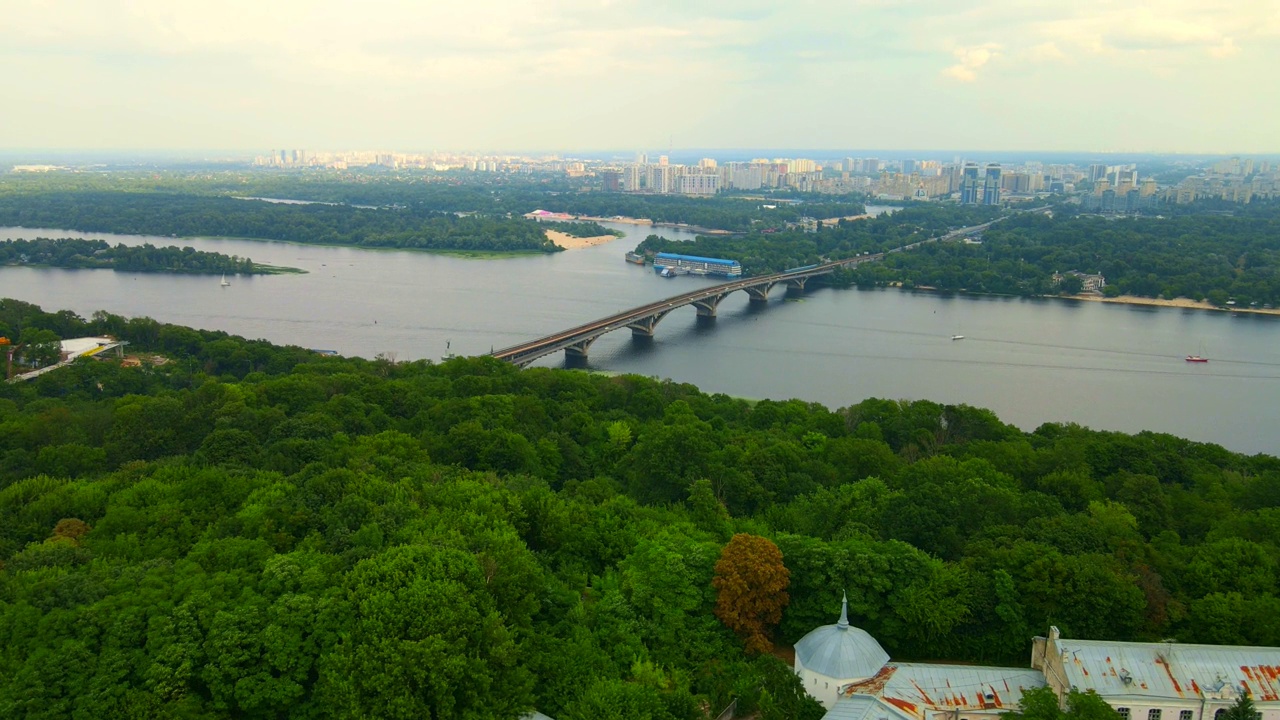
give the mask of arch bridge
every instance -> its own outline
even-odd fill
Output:
[[[658,323],[675,309],[691,305],[696,307],[698,317],[715,318],[719,303],[736,291],[747,291],[752,303],[766,303],[772,288],[785,284],[789,290],[804,291],[808,279],[829,274],[838,269],[855,267],[863,263],[881,260],[886,252],[860,256],[769,275],[741,279],[702,288],[637,307],[538,339],[492,352],[492,356],[523,367],[546,355],[563,350],[570,361],[584,361],[591,346],[601,335],[628,327],[636,337],[652,337]],[[993,222],[954,230],[941,237],[918,242],[888,251],[895,252],[913,249],[926,242],[943,241],[969,235],[990,226]]]
[[[738,291],[747,291],[752,303],[767,302],[771,289],[783,284],[790,290],[803,291],[809,278],[830,274],[838,268],[856,266],[861,263],[882,259],[883,253],[851,258],[792,271],[736,280],[695,290],[631,309],[535,340],[492,352],[493,357],[524,366],[546,355],[563,350],[570,361],[586,359],[591,344],[602,335],[628,327],[636,337],[652,337],[658,323],[675,309],[693,305],[699,317],[715,318],[718,306],[728,295]]]

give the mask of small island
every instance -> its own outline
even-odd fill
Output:
[[[196,250],[190,246],[180,248],[176,246],[157,247],[148,243],[140,246],[110,245],[107,241],[73,238],[37,238],[33,240],[17,239],[0,241],[0,265],[62,268],[69,269],[110,269],[129,272],[188,274],[259,275],[306,272],[301,269],[254,263],[250,258]]]

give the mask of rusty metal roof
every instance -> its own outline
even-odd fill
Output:
[[[879,698],[869,695],[854,695],[840,698],[833,708],[825,714],[821,720],[912,720],[912,716],[904,714],[893,707],[882,702]]]
[[[1075,640],[1057,639],[1057,648],[1062,654],[1068,683],[1080,691],[1094,690],[1103,696],[1199,699],[1203,697],[1233,699],[1245,688],[1256,701],[1280,701],[1280,648],[1163,643],[1145,643]]]
[[[1024,690],[1045,686],[1044,675],[1037,670],[997,667],[903,663],[889,663],[870,679],[849,685],[825,720],[925,720],[932,711],[956,709],[997,713],[1016,709]]]

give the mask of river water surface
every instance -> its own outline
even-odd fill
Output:
[[[891,290],[813,290],[802,297],[786,299],[779,287],[765,308],[750,308],[745,292],[727,297],[713,322],[697,322],[693,307],[678,309],[660,323],[652,342],[634,342],[626,330],[606,335],[591,346],[590,367],[690,382],[705,390],[753,398],[803,398],[838,408],[870,397],[925,399],[991,408],[1004,420],[1029,430],[1046,421],[1070,421],[1100,429],[1167,432],[1251,453],[1280,454],[1280,322],[1278,318],[1076,301],[947,296]],[[678,240],[692,237],[674,229],[617,224],[627,237],[595,247],[549,255],[477,260],[427,253],[220,239],[178,239],[0,227],[0,238],[90,237],[128,244],[185,245],[307,270],[305,275],[234,277],[225,289],[217,277],[0,267],[0,295],[87,315],[99,309],[289,344],[368,357],[387,352],[402,360],[486,353],[718,280],[685,276],[667,280],[621,257],[652,231]],[[1185,363],[1188,353],[1209,356],[1208,364]],[[539,365],[563,365],[562,354],[539,361]]]

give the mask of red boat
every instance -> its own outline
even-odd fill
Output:
[[[1209,360],[1198,355],[1190,355],[1186,357],[1186,362],[1201,363],[1207,363]]]

